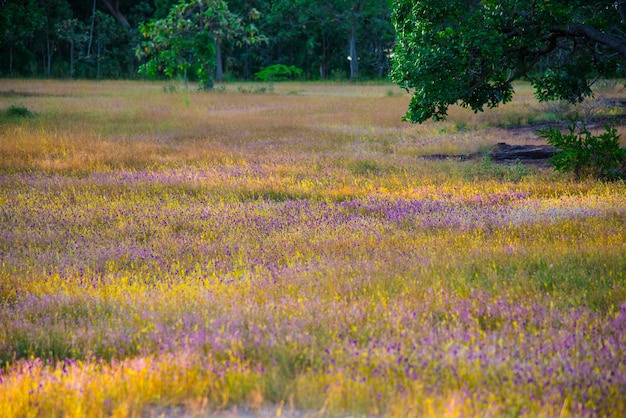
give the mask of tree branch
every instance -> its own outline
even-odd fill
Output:
[[[119,1],[115,1],[115,3],[111,0],[102,0],[105,5],[118,22],[123,26],[130,29],[130,24],[126,18],[119,10]]]
[[[532,57],[529,64],[524,67],[517,70],[505,81],[505,84],[509,84],[515,80],[525,75],[538,63],[541,58],[556,49],[558,36],[551,34],[543,39],[549,43],[544,47],[536,50],[530,50],[526,48],[519,48],[510,50],[507,52],[511,52],[515,51],[524,56],[528,57]]]
[[[618,11],[619,11],[622,23],[622,24],[626,25],[626,1],[620,1],[618,4]]]
[[[552,29],[551,32],[558,36],[571,38],[574,37],[582,37],[587,39],[604,45],[620,54],[622,56],[626,58],[626,39],[620,36],[605,33],[589,25],[581,24],[572,24],[565,28],[566,29],[556,28]]]

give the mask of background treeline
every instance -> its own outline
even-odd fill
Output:
[[[84,78],[88,79],[139,78],[138,70],[141,63],[136,54],[137,48],[141,42],[140,25],[153,19],[162,19],[179,0],[0,0],[0,77]],[[255,23],[268,42],[245,46],[225,40],[221,50],[226,80],[252,79],[255,73],[272,64],[292,65],[303,70],[302,76],[307,79],[372,79],[386,77],[389,67],[389,56],[393,49],[395,41],[389,0],[228,0],[229,10],[244,17],[256,8],[262,15]],[[356,65],[347,57],[359,55]]]

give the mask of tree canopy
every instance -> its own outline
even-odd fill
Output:
[[[0,76],[31,77],[120,78],[183,76],[186,70],[190,80],[204,82],[214,70],[216,79],[252,79],[254,74],[271,65],[294,66],[303,70],[302,77],[308,79],[382,78],[387,76],[390,65],[389,59],[395,40],[391,17],[391,0],[219,0],[214,1],[158,0],[0,0]],[[227,5],[228,13],[216,12],[227,19],[218,23],[223,32],[215,32],[216,21],[200,15],[199,8],[209,10],[210,4]],[[247,30],[251,22],[268,42],[246,42],[252,38]],[[169,58],[166,38],[171,35],[172,48]],[[252,22],[250,17],[257,12],[259,18]],[[136,55],[138,46],[142,47],[143,53]],[[138,75],[139,67],[144,72]]]
[[[186,84],[188,70],[193,69],[205,88],[213,87],[213,71],[216,65],[221,65],[216,59],[221,59],[218,53],[221,40],[236,38],[238,42],[253,43],[266,39],[258,34],[256,28],[252,23],[245,25],[241,17],[230,12],[226,0],[181,0],[176,6],[172,7],[165,18],[151,21],[139,27],[145,40],[139,49],[139,55],[146,57],[148,61],[139,69],[149,75],[164,74],[170,78],[182,72]],[[252,19],[256,19],[260,14],[253,8],[248,15]]]
[[[598,78],[615,76],[621,70],[626,54],[626,37],[624,33],[626,17],[626,1],[570,0],[449,0],[444,2],[436,0],[395,0],[392,20],[398,36],[391,73],[392,80],[413,94],[405,119],[415,123],[421,123],[429,119],[439,120],[446,118],[449,105],[458,104],[476,111],[495,107],[511,100],[514,93],[513,81],[524,78],[531,82],[540,101],[563,100],[578,102],[592,94],[591,86]]]

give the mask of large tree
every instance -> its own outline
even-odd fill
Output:
[[[66,19],[60,23],[57,29],[58,38],[67,42],[70,47],[70,79],[73,79],[75,74],[75,65],[78,60],[85,59],[86,55],[82,48],[88,43],[88,31],[85,24],[77,19]]]
[[[523,78],[530,80],[534,87],[537,98],[542,101],[560,99],[577,102],[591,95],[591,84],[598,78],[615,76],[620,70],[626,56],[626,1],[565,0],[394,0],[393,20],[397,33],[397,45],[393,60],[392,80],[413,94],[405,119],[417,123],[445,118],[450,105],[457,104],[478,111],[510,101],[514,92],[512,81]]]
[[[254,24],[246,25],[242,17],[230,12],[226,0],[180,0],[163,19],[153,20],[140,27],[144,40],[138,52],[141,57],[148,61],[141,66],[141,71],[150,76],[164,75],[168,77],[182,75],[186,84],[188,79],[189,71],[193,70],[205,89],[212,87],[216,69],[218,81],[221,73],[221,43],[223,39],[235,38],[240,42],[255,43],[265,38],[257,33]],[[250,18],[258,18],[258,12],[252,10]]]

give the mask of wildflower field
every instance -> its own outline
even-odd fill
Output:
[[[425,155],[477,153],[498,142],[539,143],[533,129],[510,130],[507,126],[557,118],[559,110],[535,102],[527,85],[519,85],[515,101],[483,115],[452,108],[450,121],[415,126],[400,122],[410,97],[389,84],[276,84],[272,92],[229,84],[213,92],[188,92],[162,83],[25,81],[0,79],[0,417],[203,416],[489,416],[622,416],[626,411],[626,184],[575,180],[546,166],[497,165],[486,160],[432,159]]]

